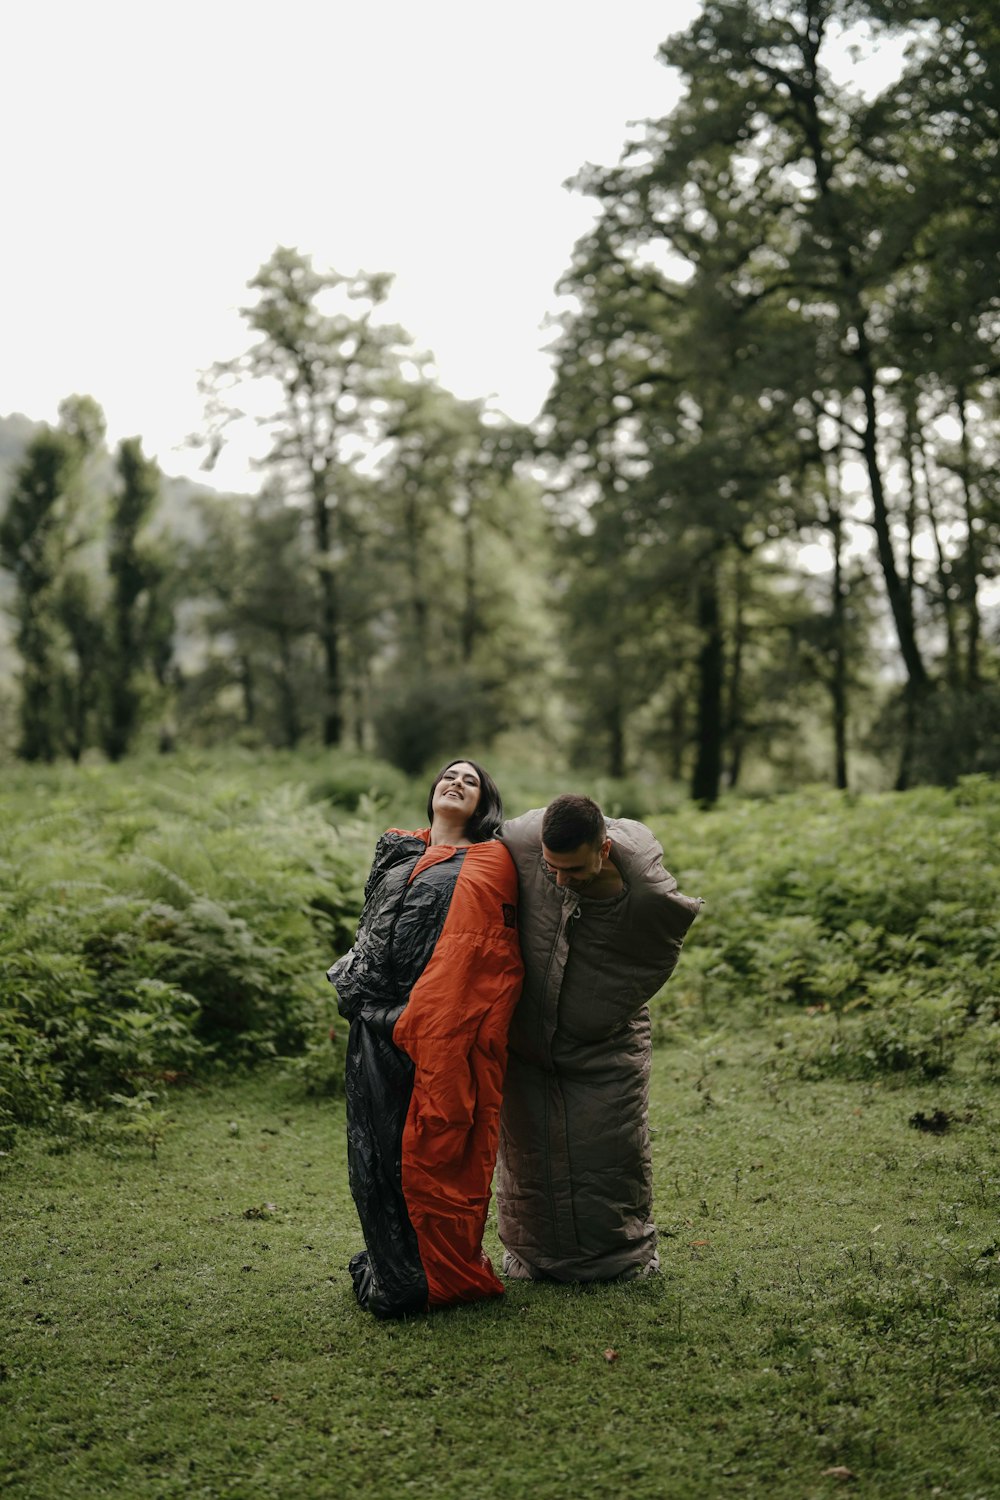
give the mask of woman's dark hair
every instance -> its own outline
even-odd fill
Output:
[[[428,798],[427,813],[429,822],[433,824],[433,797],[438,784],[449,769],[460,762],[470,765],[477,773],[480,783],[480,795],[476,810],[466,823],[465,836],[473,843],[483,842],[498,837],[503,820],[502,800],[497,786],[482,766],[470,759],[460,756],[447,763],[434,778]]]

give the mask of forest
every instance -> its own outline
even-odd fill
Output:
[[[248,282],[239,353],[204,371],[198,482],[161,472],[140,435],[110,443],[99,391],[67,391],[55,422],[0,416],[0,1368],[0,1483],[11,1496],[281,1497],[430,1495],[657,1500],[828,1500],[836,1494],[981,1500],[995,1494],[999,1349],[1000,817],[1000,16],[991,0],[710,0],[658,53],[685,85],[671,113],[630,127],[615,166],[581,162],[571,185],[595,210],[554,291],[551,392],[535,421],[514,423],[492,398],[458,398],[394,316],[392,272],[320,266],[308,246],[278,245]],[[385,1325],[357,1312],[346,1269],[360,1236],[348,1182],[343,1097],[347,1030],[325,971],[353,940],[373,844],[386,826],[421,826],[430,770],[459,753],[483,758],[514,815],[572,787],[649,826],[682,890],[705,899],[672,981],[652,999],[649,1114],[662,1275],[624,1284],[509,1283],[503,1298]],[[254,421],[267,435],[258,493],[223,493],[211,484],[223,448]],[[905,41],[901,70],[873,93],[845,79],[844,58]],[[483,1245],[499,1261],[494,1218]]]
[[[307,249],[279,246],[249,282],[244,353],[206,372],[201,456],[207,477],[233,422],[253,411],[270,436],[259,495],[229,495],[164,479],[136,436],[108,453],[99,394],[68,393],[55,426],[7,418],[0,434],[0,590],[7,650],[0,685],[0,754],[40,763],[217,744],[341,747],[377,755],[413,775],[458,744],[560,760],[595,775],[668,778],[706,806],[727,790],[766,791],[808,783],[882,790],[997,771],[1000,754],[1000,495],[997,483],[1000,30],[992,5],[907,0],[708,1],[690,28],[663,41],[660,57],[685,83],[678,107],[632,133],[615,167],[582,164],[574,185],[597,209],[592,230],[566,252],[550,396],[533,425],[515,425],[490,401],[455,398],[392,317],[392,274],[316,267]],[[874,49],[885,35],[909,39],[902,74],[872,98],[834,79],[826,59],[847,33]]]

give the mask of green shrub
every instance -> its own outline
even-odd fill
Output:
[[[1000,1018],[994,1018],[991,1022],[977,1024],[972,1032],[976,1069],[983,1079],[994,1084],[1000,1083]]]
[[[934,974],[933,987],[951,992],[972,1010],[985,1008],[1000,991],[1000,924],[997,919],[1000,834],[1000,786],[975,780],[949,792],[936,789],[852,800],[828,792],[762,803],[732,802],[707,815],[680,808],[666,825],[654,820],[667,852],[667,861],[686,891],[707,897],[707,905],[688,939],[689,948],[707,945],[713,952],[712,981],[718,1001],[744,1005],[790,1004],[845,1011],[884,1004],[880,978]]]
[[[950,791],[928,787],[911,793],[857,798],[826,792],[753,802],[733,799],[706,813],[681,805],[666,819],[652,819],[681,888],[708,901],[687,939],[680,967],[655,1006],[660,1019],[695,1012],[709,1025],[730,1018],[776,1015],[789,1008],[816,1016],[817,1034],[802,1055],[807,1071],[866,1077],[904,1073],[930,1078],[950,1069],[960,1051],[984,1078],[991,1076],[991,1031],[1000,1016],[1000,784],[973,776]]]
[[[947,1002],[924,1000],[908,1004],[899,1002],[871,1016],[834,1026],[833,1034],[825,1036],[821,1043],[808,1049],[799,1064],[802,1076],[815,1078],[837,1076],[855,1079],[871,1079],[894,1074],[908,1074],[931,1080],[944,1076],[951,1070],[962,1031],[961,1018]],[[831,1023],[827,1021],[824,1029],[828,1034]]]
[[[361,904],[364,877],[377,828],[360,820],[334,829],[301,784],[283,779],[273,761],[264,757],[233,770],[196,762],[18,773],[4,796],[0,872],[0,1138],[9,1138],[18,1122],[64,1127],[94,1105],[142,1097],[211,1060],[242,1061],[301,1053],[325,1034],[326,1061],[335,1073],[342,1064],[343,1042],[330,1043],[326,967],[351,941]]]
[[[474,671],[425,674],[400,673],[382,685],[375,704],[374,718],[379,754],[410,777],[422,775],[451,756],[467,753],[465,746],[490,741],[502,724],[496,696]]]
[[[353,812],[362,811],[365,816],[374,815],[378,810],[403,799],[407,794],[409,783],[402,773],[388,764],[365,757],[356,759],[347,758],[334,761],[328,770],[309,786],[308,801],[327,804],[331,809]]]
[[[326,1097],[342,1095],[344,1087],[344,1052],[349,1024],[338,1015],[333,987],[328,985],[328,994],[317,998],[314,1009],[313,1022],[303,1051],[289,1060],[289,1070],[300,1080],[307,1094]]]
[[[304,1086],[318,1093],[340,1089],[345,1030],[336,1015],[325,969],[352,941],[375,837],[388,822],[410,825],[424,795],[393,771],[329,753],[257,755],[237,751],[222,757],[193,756],[108,767],[12,768],[0,797],[0,1151],[21,1122],[63,1130],[105,1104],[155,1137],[155,1115],[140,1103],[169,1079],[217,1062],[289,1058]],[[679,969],[655,1005],[658,1037],[723,1024],[752,1025],[792,1009],[816,1020],[809,1049],[791,1060],[810,1069],[862,1077],[939,1076],[961,1053],[987,1083],[1000,1079],[999,785],[974,777],[955,787],[856,799],[826,792],[753,802],[731,799],[709,813],[678,802],[668,814],[647,814],[682,889],[708,901],[687,940]],[[555,774],[537,792],[511,772],[512,810],[547,802]],[[625,812],[666,805],[669,797],[637,785],[613,809]],[[374,805],[384,795],[395,799],[392,812]]]

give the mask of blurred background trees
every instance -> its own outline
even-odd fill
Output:
[[[688,85],[682,102],[666,120],[648,122],[615,169],[585,168],[576,183],[600,208],[595,228],[577,247],[563,287],[570,299],[557,346],[556,378],[543,429],[586,527],[636,540],[607,555],[620,593],[623,573],[634,578],[633,599],[649,588],[649,562],[660,568],[655,597],[671,600],[674,639],[653,632],[660,681],[677,681],[677,641],[683,641],[692,792],[708,802],[740,777],[749,754],[773,755],[776,720],[810,718],[805,684],[813,677],[828,687],[836,782],[846,784],[850,724],[877,681],[883,712],[877,743],[898,784],[997,766],[970,718],[996,727],[996,378],[998,366],[997,26],[989,8],[709,0],[692,26],[661,49]],[[910,25],[909,61],[901,79],[873,101],[835,82],[826,62],[831,44],[864,19],[870,28]],[[629,677],[629,647],[606,635],[607,677]],[[801,567],[823,551],[832,585],[816,591]],[[799,619],[788,636],[789,592],[797,592]]]
[[[208,464],[234,423],[253,410],[270,435],[259,497],[178,491],[130,439],[109,459],[100,411],[88,396],[69,399],[56,427],[0,430],[0,580],[12,647],[5,691],[16,753],[39,761],[99,748],[113,760],[149,739],[356,747],[415,773],[448,752],[502,743],[617,778],[648,773],[684,784],[705,804],[729,786],[764,790],[810,780],[899,786],[999,768],[997,378],[1000,367],[1000,32],[991,5],[894,0],[707,0],[696,20],[660,50],[686,87],[671,115],[644,123],[614,167],[583,166],[574,185],[595,203],[595,225],[574,248],[562,283],[550,398],[531,431],[514,425],[485,401],[461,401],[438,384],[429,361],[390,318],[391,277],[317,270],[302,251],[279,247],[250,283],[245,353],[216,367],[206,382]],[[901,76],[870,98],[843,79],[843,51],[902,31],[910,42]]]

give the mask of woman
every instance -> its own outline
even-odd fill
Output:
[[[358,1302],[383,1318],[499,1294],[504,1290],[481,1246],[497,1149],[508,1023],[520,992],[523,973],[516,927],[517,878],[511,858],[497,838],[503,816],[500,795],[490,776],[473,761],[461,760],[448,764],[433,781],[428,802],[429,827],[416,833],[390,829],[378,841],[354,947],[327,973],[337,990],[339,1010],[351,1021],[346,1067],[349,1178],[367,1248],[352,1258],[350,1269]]]

